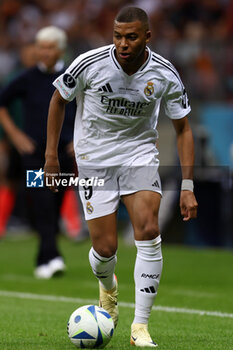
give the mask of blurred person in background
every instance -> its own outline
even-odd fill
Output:
[[[21,157],[19,153],[9,140],[5,134],[0,123],[0,238],[6,235],[8,230],[17,232],[30,230],[30,223],[24,203],[25,199],[25,182],[22,182],[22,175]],[[84,217],[82,207],[78,193],[72,189],[68,189],[65,193],[62,203],[60,213],[62,218],[61,225],[62,230],[73,240],[77,242],[88,238],[88,229]],[[36,65],[38,59],[36,43],[29,43],[24,45],[20,48],[18,64],[12,72],[5,77],[3,85],[8,84],[24,70],[32,67]],[[9,113],[19,129],[23,128],[23,119],[22,102],[20,98],[17,98],[9,104]]]
[[[5,132],[12,143],[21,156],[23,172],[25,177],[26,170],[33,169],[39,169],[43,166],[46,137],[46,127],[49,102],[54,90],[52,83],[56,78],[65,71],[64,63],[61,58],[63,56],[67,41],[66,33],[62,30],[53,26],[40,29],[36,36],[36,52],[38,61],[37,65],[24,71],[1,90],[0,95],[0,121]],[[63,188],[57,195],[46,189],[32,189],[26,188],[26,197],[28,206],[34,227],[38,233],[39,241],[39,247],[36,260],[35,277],[47,279],[65,270],[65,264],[56,240],[59,228],[60,210],[65,191]],[[73,132],[73,124],[76,107],[75,102],[66,108],[66,120],[62,132],[58,151],[61,158],[61,168],[63,172],[69,173],[73,173],[74,169],[73,146],[72,142]],[[20,98],[23,106],[23,122],[22,129],[18,127],[12,118],[10,112],[10,108],[11,104],[16,98]]]
[[[18,228],[24,226],[25,230],[24,215],[24,209],[17,207],[17,201],[16,197],[20,197],[21,192],[20,179],[20,174],[22,173],[21,166],[21,157],[17,150],[8,139],[3,130],[0,123],[0,198],[0,237],[3,237],[6,233],[8,222],[16,205],[18,211],[14,220],[17,224]],[[3,82],[3,86],[9,83],[24,70],[27,68],[33,67],[37,62],[36,48],[34,43],[28,43],[30,44],[23,45],[19,53],[19,60],[17,65],[11,73],[7,75]],[[22,102],[21,102],[20,98],[16,98],[9,106],[9,112],[16,125],[21,129],[23,124]]]

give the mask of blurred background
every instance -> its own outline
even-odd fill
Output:
[[[149,14],[152,33],[150,48],[172,62],[179,72],[187,91],[192,108],[190,119],[195,139],[196,151],[195,182],[195,191],[199,205],[198,218],[190,223],[183,223],[179,213],[179,198],[180,176],[176,151],[174,133],[171,123],[162,110],[159,122],[159,147],[161,163],[160,175],[162,179],[164,194],[161,207],[160,218],[161,233],[165,242],[203,246],[218,246],[226,248],[233,248],[233,194],[232,185],[233,163],[233,0],[204,0],[200,1],[190,0],[74,0],[0,0],[0,88],[17,72],[36,63],[33,43],[35,35],[40,28],[50,25],[58,26],[68,33],[69,43],[65,58],[67,65],[78,55],[90,49],[112,43],[112,28],[114,17],[122,6],[131,5],[143,8]],[[120,224],[126,241],[130,242],[132,237],[127,215],[123,206],[119,214]],[[0,187],[4,179],[4,168],[7,162],[6,144],[4,142],[5,135],[1,134],[0,153]],[[12,213],[14,225],[23,209],[19,198]],[[9,220],[9,225],[13,222]]]

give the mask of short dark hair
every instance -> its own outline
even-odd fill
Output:
[[[147,15],[145,11],[140,8],[130,6],[128,7],[124,7],[120,10],[115,19],[115,21],[122,23],[128,23],[136,21],[138,21],[142,22],[145,26],[145,27],[149,28],[149,20]]]

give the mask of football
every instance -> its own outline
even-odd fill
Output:
[[[111,317],[106,310],[100,307],[93,305],[86,305],[77,309],[72,313],[70,317],[67,325],[67,329],[68,335],[72,343],[78,348],[104,348],[108,344],[111,339],[113,335],[114,329],[114,325],[113,321]]]

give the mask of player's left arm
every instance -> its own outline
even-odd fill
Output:
[[[173,119],[172,121],[176,132],[177,146],[182,172],[182,179],[186,179],[193,180],[194,153],[194,144],[192,132],[191,128],[188,121],[188,117],[184,117],[180,119]],[[180,197],[180,205],[181,215],[183,216],[183,220],[187,221],[193,218],[196,218],[197,214],[197,207],[198,205],[194,193],[190,190],[181,190]]]

